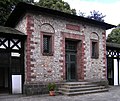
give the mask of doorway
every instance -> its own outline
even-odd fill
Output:
[[[107,58],[107,76],[109,83],[109,85],[114,85],[114,62],[112,58]]]
[[[8,78],[9,74],[9,55],[7,51],[2,52],[4,51],[0,51],[0,93],[8,93],[9,89],[9,76]]]
[[[0,76],[1,74],[0,79],[0,93],[8,93],[9,89],[8,80],[8,68],[0,68]]]
[[[77,81],[77,70],[76,72],[77,68],[77,64],[76,60],[77,60],[76,56],[77,52],[77,42],[73,41],[66,41],[65,44],[65,53],[66,51],[65,56],[66,60],[65,58],[66,62],[66,80],[69,81]]]
[[[17,93],[22,93],[22,88],[24,80],[24,41],[22,39],[10,37],[0,37],[0,93],[12,93],[13,95],[14,91],[17,95]],[[20,91],[21,92],[17,92],[18,90],[19,89],[15,87],[18,87],[19,85],[14,85],[16,82],[14,84],[15,78],[16,76],[20,76],[21,78],[21,80],[17,80],[16,79],[17,83],[20,81],[20,88],[19,86]],[[13,89],[15,88],[15,90]]]

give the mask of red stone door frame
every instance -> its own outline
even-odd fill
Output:
[[[66,74],[65,59],[65,41],[66,39],[78,41],[77,46],[77,58],[76,56],[77,60],[77,77],[78,81],[81,80],[85,79],[84,78],[84,73],[85,65],[84,67],[85,60],[84,55],[85,55],[84,51],[85,49],[85,45],[84,41],[85,39],[84,35],[82,35],[71,33],[61,32],[62,36],[61,45],[62,49],[61,52],[62,50],[61,56],[63,56],[63,61],[60,61],[64,64],[61,66],[63,69],[63,80],[67,81],[66,80]]]

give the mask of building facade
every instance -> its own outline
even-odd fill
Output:
[[[27,36],[23,45],[24,45],[24,58],[23,60],[24,64],[22,68],[21,78],[19,77],[20,82],[22,82],[18,84],[22,84],[21,91],[26,94],[30,93],[31,94],[44,93],[48,90],[45,90],[47,82],[54,82],[59,83],[64,82],[85,81],[83,80],[95,82],[103,81],[107,81],[107,70],[106,51],[106,35],[105,30],[111,28],[116,26],[114,26],[103,22],[99,22],[94,20],[76,16],[74,15],[67,14],[62,12],[39,7],[29,4],[23,3],[19,3],[8,19],[7,23],[6,21],[6,26],[15,28],[23,33]],[[13,78],[10,79],[14,79],[14,76]],[[12,89],[15,87],[11,88]]]

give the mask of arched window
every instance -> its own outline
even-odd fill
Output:
[[[44,55],[53,55],[54,48],[53,50],[54,44],[54,30],[52,26],[50,24],[46,23],[42,25],[41,28],[41,33],[42,37],[41,35],[42,40],[41,44],[42,42],[41,46],[43,47],[41,47],[42,53]]]
[[[90,36],[91,42],[91,58],[97,59],[98,57],[99,59],[99,45],[98,44],[99,38],[97,33],[93,32],[93,34],[92,32]]]

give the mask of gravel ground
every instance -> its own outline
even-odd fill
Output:
[[[58,95],[56,96],[42,95],[26,96],[24,95],[3,95],[5,94],[1,95],[0,96],[0,101],[120,101],[120,86],[115,86],[117,87],[113,86],[115,87],[110,87],[109,92],[105,92],[92,94],[78,95],[80,96],[76,95],[78,96],[72,96]]]

